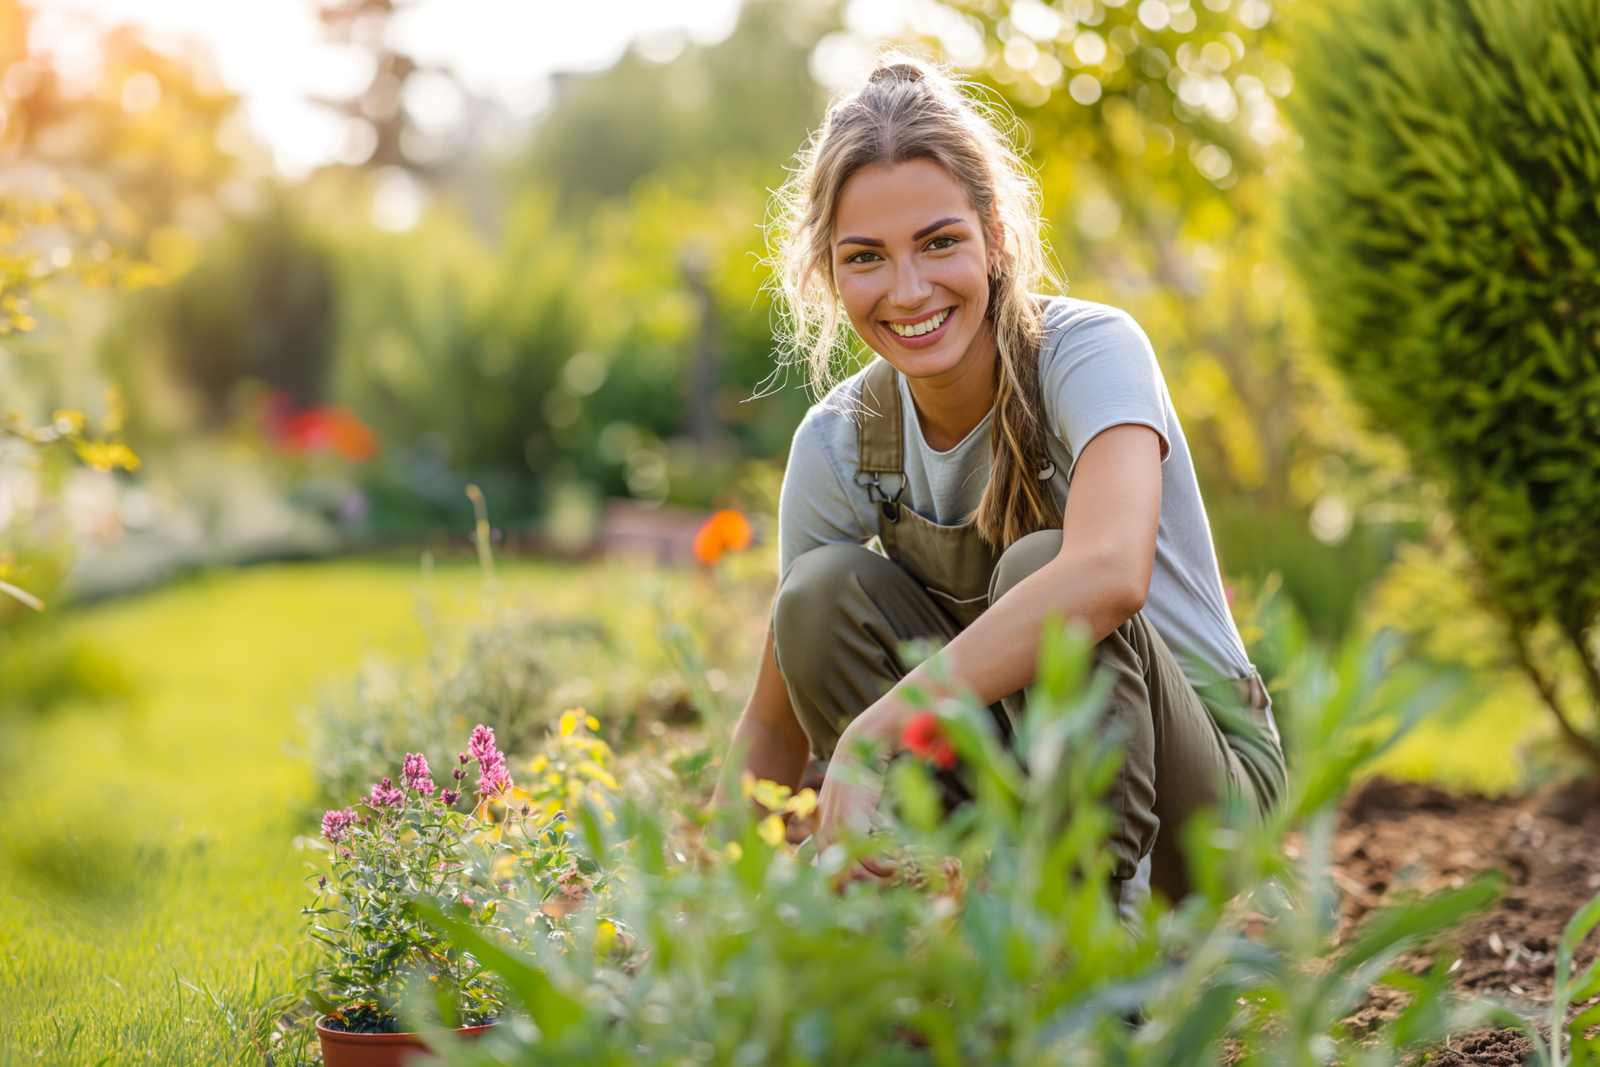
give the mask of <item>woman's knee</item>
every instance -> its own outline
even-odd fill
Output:
[[[991,578],[989,599],[991,604],[998,600],[1023,580],[1040,570],[1060,553],[1062,542],[1062,531],[1057,529],[1036,531],[1019,539],[1006,549],[997,563]]]
[[[883,568],[897,569],[892,562],[860,545],[840,543],[821,546],[800,555],[793,561],[780,584],[773,614],[773,630],[780,664],[786,668],[810,660],[813,650],[820,655],[827,639],[837,628],[836,620],[845,612],[844,602],[852,589],[871,588],[883,580]]]

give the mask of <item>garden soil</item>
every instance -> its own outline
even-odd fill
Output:
[[[1368,782],[1344,804],[1335,841],[1333,877],[1342,892],[1342,932],[1352,931],[1367,913],[1403,891],[1433,892],[1462,884],[1484,870],[1499,869],[1506,877],[1505,893],[1491,909],[1461,928],[1453,940],[1461,960],[1454,979],[1462,991],[1495,996],[1525,1018],[1547,1013],[1553,980],[1555,947],[1567,922],[1600,888],[1600,782],[1575,782],[1528,795],[1493,798],[1378,778]],[[1515,1031],[1492,1029],[1454,1037],[1428,1060],[1430,1067],[1457,1067],[1468,1064],[1520,1067],[1531,1049],[1525,1037]],[[1403,999],[1379,989],[1344,1024],[1354,1034],[1374,1029],[1403,1008]],[[1583,967],[1600,952],[1600,936],[1592,936],[1576,951],[1575,966]]]

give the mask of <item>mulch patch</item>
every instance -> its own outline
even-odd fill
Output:
[[[1519,1014],[1531,1017],[1548,1011],[1553,983],[1554,952],[1569,918],[1600,889],[1600,783],[1582,781],[1551,787],[1530,795],[1493,798],[1377,778],[1366,783],[1344,803],[1335,840],[1333,878],[1342,891],[1342,926],[1348,932],[1369,912],[1402,892],[1430,893],[1462,884],[1484,870],[1498,869],[1507,876],[1506,892],[1491,909],[1458,930],[1453,940],[1462,957],[1454,979],[1461,990],[1498,997]],[[1530,1050],[1526,1037],[1512,1030],[1488,1029],[1456,1037],[1428,1061],[1433,1065],[1521,1065]],[[1346,1024],[1354,1032],[1373,1030],[1403,1009],[1405,999],[1378,989]],[[1575,968],[1586,966],[1600,951],[1600,937],[1591,935],[1575,952]]]

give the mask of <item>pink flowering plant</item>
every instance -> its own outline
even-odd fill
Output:
[[[399,1032],[407,1028],[401,1015],[435,1016],[450,1026],[481,1025],[504,1014],[504,984],[469,952],[453,944],[415,902],[429,899],[456,921],[467,923],[492,942],[519,947],[552,940],[572,942],[569,914],[586,906],[609,912],[608,872],[576,847],[565,810],[533,805],[515,786],[492,729],[479,724],[450,772],[449,784],[441,788],[423,754],[406,754],[398,783],[383,777],[359,804],[323,815],[320,834],[330,857],[329,872],[314,877],[315,903],[304,909],[310,936],[326,951],[307,979],[307,995],[330,1028],[369,1033]]]

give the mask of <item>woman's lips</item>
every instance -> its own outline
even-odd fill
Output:
[[[944,320],[937,329],[914,337],[906,337],[899,334],[885,324],[885,332],[899,344],[907,348],[920,349],[938,343],[949,330],[954,316],[954,308],[944,309]]]

